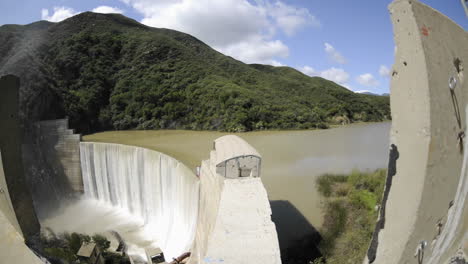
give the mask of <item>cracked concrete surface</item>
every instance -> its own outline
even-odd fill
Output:
[[[391,100],[392,118],[391,143],[397,145],[400,155],[386,207],[386,224],[379,234],[375,263],[447,263],[459,249],[467,250],[467,230],[468,214],[465,199],[458,199],[467,195],[463,188],[466,177],[462,171],[464,156],[464,135],[467,126],[465,108],[468,102],[468,86],[464,76],[464,68],[468,62],[468,33],[441,13],[417,1],[403,0],[396,0],[389,7],[394,27],[394,36],[397,49],[391,83]],[[418,249],[422,244],[426,245],[418,254]],[[444,235],[451,231],[453,235]]]

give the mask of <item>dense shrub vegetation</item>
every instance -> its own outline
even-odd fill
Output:
[[[246,131],[266,129],[297,129],[326,128],[329,124],[362,121],[382,121],[390,118],[389,100],[388,96],[377,96],[356,94],[330,81],[317,77],[309,77],[291,68],[262,65],[247,65],[217,52],[192,36],[171,30],[150,28],[122,16],[84,13],[49,27],[50,42],[43,56],[43,72],[47,77],[49,87],[59,100],[63,114],[69,116],[73,127],[84,133],[107,129],[192,129],[238,131]]]
[[[363,173],[355,171],[348,175],[323,175],[318,178],[317,183],[317,190],[325,197],[324,208],[325,212],[323,228],[320,231],[323,239],[320,244],[319,247],[323,255],[323,259],[315,260],[315,264],[325,263],[329,264],[354,263],[362,263],[370,242],[378,215],[377,209],[381,199],[385,182],[386,170],[378,170],[371,173]]]
[[[49,235],[40,237],[43,245],[43,254],[52,264],[73,263],[80,263],[87,264],[87,260],[78,258],[77,253],[84,242],[88,243],[93,241],[99,249],[106,264],[129,264],[130,262],[127,256],[124,256],[108,251],[110,244],[106,237],[96,234],[92,236],[76,233],[67,233],[56,235],[49,230]]]

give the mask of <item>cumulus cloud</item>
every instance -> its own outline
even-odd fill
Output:
[[[266,63],[271,65],[274,66],[278,67],[282,66],[286,66],[286,65],[280,62],[275,60],[272,60],[268,63]]]
[[[289,49],[285,44],[278,40],[266,41],[260,38],[255,39],[255,38],[222,47],[218,47],[218,49],[227,55],[232,56],[246,63],[261,63],[270,64],[274,65],[274,60],[273,58],[277,57],[286,58],[289,54]]]
[[[312,77],[317,76],[330,80],[343,86],[351,90],[351,87],[348,82],[350,78],[350,74],[343,69],[339,68],[332,67],[328,69],[321,71],[317,71],[313,68],[309,66],[304,66],[300,68],[297,69],[303,73]]]
[[[74,9],[62,6],[63,7],[55,7],[53,8],[53,12],[50,16],[49,14],[49,10],[45,8],[41,10],[41,16],[42,20],[47,20],[51,22],[59,22],[63,20],[73,16],[81,12],[76,12]]]
[[[124,11],[116,7],[106,6],[98,6],[92,10],[92,12],[99,13],[107,14],[110,13],[114,13],[123,14],[124,12]]]
[[[298,70],[307,75],[311,76],[311,77],[320,75],[320,73],[318,72],[313,68],[309,66],[304,66],[298,69]]]
[[[374,87],[379,85],[379,82],[375,79],[373,75],[369,73],[364,73],[366,74],[359,75],[356,79],[357,82],[362,85],[369,87]]]
[[[359,91],[355,91],[355,93],[373,93],[371,91],[367,90],[357,90]]]
[[[274,37],[280,30],[290,37],[300,29],[307,26],[320,26],[319,22],[306,8],[298,8],[279,1],[263,0],[252,1],[242,0],[162,0],[158,1],[148,0],[121,0],[143,15],[142,23],[150,26],[174,29],[193,35],[219,51],[248,63],[278,63],[277,59],[289,56],[289,48],[280,40]]]
[[[346,59],[330,44],[328,43],[324,43],[325,48],[325,52],[328,54],[329,58],[335,62],[340,64],[344,64],[346,63]]]
[[[383,65],[381,65],[379,69],[379,75],[383,77],[389,77],[390,75],[390,70],[387,66]]]
[[[296,32],[305,26],[310,25],[316,27],[321,27],[320,21],[316,17],[312,15],[308,9],[304,8],[298,8],[283,3],[283,2],[278,1],[273,4],[266,2],[264,4],[267,8],[268,13],[275,21],[278,26],[285,34],[289,36],[293,36]]]
[[[332,68],[325,70],[320,73],[320,76],[324,78],[335,82],[344,86],[348,88],[350,86],[346,83],[349,81],[350,75],[344,70],[340,68],[338,68],[332,67]]]

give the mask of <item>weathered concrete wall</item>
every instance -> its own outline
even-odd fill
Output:
[[[202,263],[246,264],[255,263],[281,263],[279,243],[275,225],[270,218],[272,213],[266,191],[259,177],[227,178],[217,173],[216,154],[214,150],[210,154],[210,160],[203,161],[200,172],[200,199],[197,230],[189,264]],[[217,146],[215,151],[224,151]]]
[[[219,203],[221,198],[221,191],[224,185],[224,178],[218,174],[215,174],[211,171],[210,166],[216,166],[216,164],[212,163],[213,159],[202,161],[202,165],[200,169],[200,188],[199,211],[198,215],[197,228],[195,236],[194,244],[191,251],[192,255],[189,263],[200,263],[202,259],[206,256],[209,238],[210,238],[214,228],[218,214]]]
[[[23,234],[16,218],[16,215],[11,202],[10,196],[6,182],[5,175],[3,172],[3,166],[0,152],[0,238],[0,256],[2,263],[25,263],[38,264],[43,263],[26,245],[24,242]]]
[[[83,186],[81,172],[79,150],[79,144],[81,137],[79,134],[74,134],[73,130],[68,128],[68,119],[57,119],[24,124],[25,135],[22,148],[26,179],[29,185],[37,215],[41,219],[45,218],[52,214],[59,208],[69,201],[73,199],[78,193],[83,191]]]
[[[60,119],[56,120],[51,120],[36,122],[35,125],[37,138],[36,141],[45,155],[47,162],[53,167],[63,169],[63,177],[65,177],[73,191],[79,192],[83,192],[83,182],[81,174],[80,157],[80,150],[79,146],[81,139],[81,135],[74,134],[74,130],[68,128],[68,119]]]
[[[445,263],[463,244],[463,238],[467,236],[466,222],[468,221],[466,204],[453,204],[464,200],[454,201],[458,189],[458,198],[468,195],[459,186],[463,185],[464,179],[462,172],[463,156],[467,150],[463,150],[463,139],[467,125],[465,109],[468,102],[468,85],[464,77],[464,68],[468,60],[468,34],[460,27],[443,15],[418,1],[396,0],[389,7],[394,27],[394,36],[397,49],[393,68],[391,84],[391,98],[392,118],[391,143],[395,145],[393,150],[394,160],[390,160],[387,204],[381,208],[381,217],[368,255],[373,263]],[[449,245],[441,252],[437,245],[445,230],[457,229]],[[448,215],[453,214],[453,208],[463,211],[457,221],[451,221],[446,225]],[[452,91],[449,87],[449,81],[452,77],[457,86]],[[428,244],[418,253],[417,249],[424,241]],[[429,260],[434,253],[441,255],[436,259]]]
[[[16,230],[18,233],[22,235],[22,233],[17,220],[16,217],[11,201],[5,176],[3,169],[3,164],[1,158],[1,150],[0,153],[0,210],[11,224]]]
[[[25,245],[23,236],[18,231],[10,221],[8,216],[6,216],[2,210],[0,210],[0,255],[1,263],[20,263],[35,264],[39,264],[46,263],[42,261]]]
[[[25,263],[38,264],[43,263],[26,245],[12,205],[9,194],[8,188],[3,170],[3,166],[0,152],[0,239],[0,255],[1,263]]]
[[[32,237],[39,234],[40,226],[36,216],[28,185],[25,179],[22,157],[22,152],[21,148],[22,142],[22,132],[19,121],[18,114],[19,86],[20,86],[19,79],[11,74],[0,78],[0,148],[3,154],[2,156],[3,168],[10,196],[12,206],[16,214],[17,219],[22,232],[27,240]]]

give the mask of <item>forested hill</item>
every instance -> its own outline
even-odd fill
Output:
[[[0,26],[0,75],[14,74],[21,77],[21,107],[23,120],[36,120],[69,116],[72,127],[84,133],[110,129],[190,129],[244,131],[267,129],[293,129],[324,128],[333,123],[363,121],[382,121],[390,118],[389,97],[356,94],[333,82],[317,77],[309,77],[291,68],[262,65],[248,65],[217,52],[199,40],[187,34],[171,30],[148,27],[121,15],[86,12],[58,23],[42,21],[23,26],[15,25]]]

